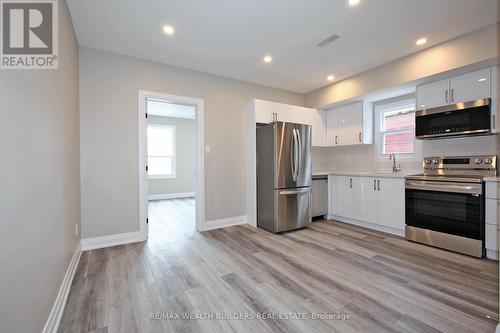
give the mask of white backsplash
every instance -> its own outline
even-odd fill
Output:
[[[493,135],[491,136],[483,136],[459,138],[443,140],[432,140],[424,142],[423,149],[423,156],[447,156],[470,155],[478,155],[499,154],[500,142],[500,136]]]
[[[322,171],[328,171],[327,156],[327,148],[321,147],[312,147],[312,152],[311,156],[312,160],[312,170],[313,172]]]
[[[313,147],[312,152],[312,157],[313,171],[326,171],[330,170],[341,171],[379,171],[390,172],[392,169],[392,161],[378,155],[375,145],[358,145],[356,146],[330,147]],[[408,173],[417,173],[422,171],[422,160],[424,156],[444,156],[477,155],[486,154],[499,155],[500,145],[500,136],[494,135],[490,136],[482,136],[450,139],[430,140],[422,141],[417,144],[417,152],[413,158],[409,159],[397,157],[397,164],[401,164],[401,171]]]

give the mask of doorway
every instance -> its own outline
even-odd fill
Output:
[[[204,217],[204,194],[203,115],[203,100],[194,98],[144,91],[139,91],[139,168],[140,232],[146,239],[149,234],[158,239],[175,237],[198,230],[203,229]]]

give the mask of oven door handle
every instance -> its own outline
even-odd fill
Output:
[[[405,188],[408,189],[428,191],[448,192],[470,194],[476,196],[480,196],[482,193],[482,184],[460,183],[443,182],[429,181],[421,181],[405,180]]]

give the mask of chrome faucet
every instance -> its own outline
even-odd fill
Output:
[[[399,172],[401,168],[400,163],[397,167],[396,164],[396,155],[393,153],[391,153],[389,158],[393,161],[393,169],[392,167],[393,173],[395,173]]]

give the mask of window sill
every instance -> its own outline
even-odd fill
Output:
[[[174,174],[172,175],[148,175],[148,179],[175,179],[176,177],[176,175]]]

